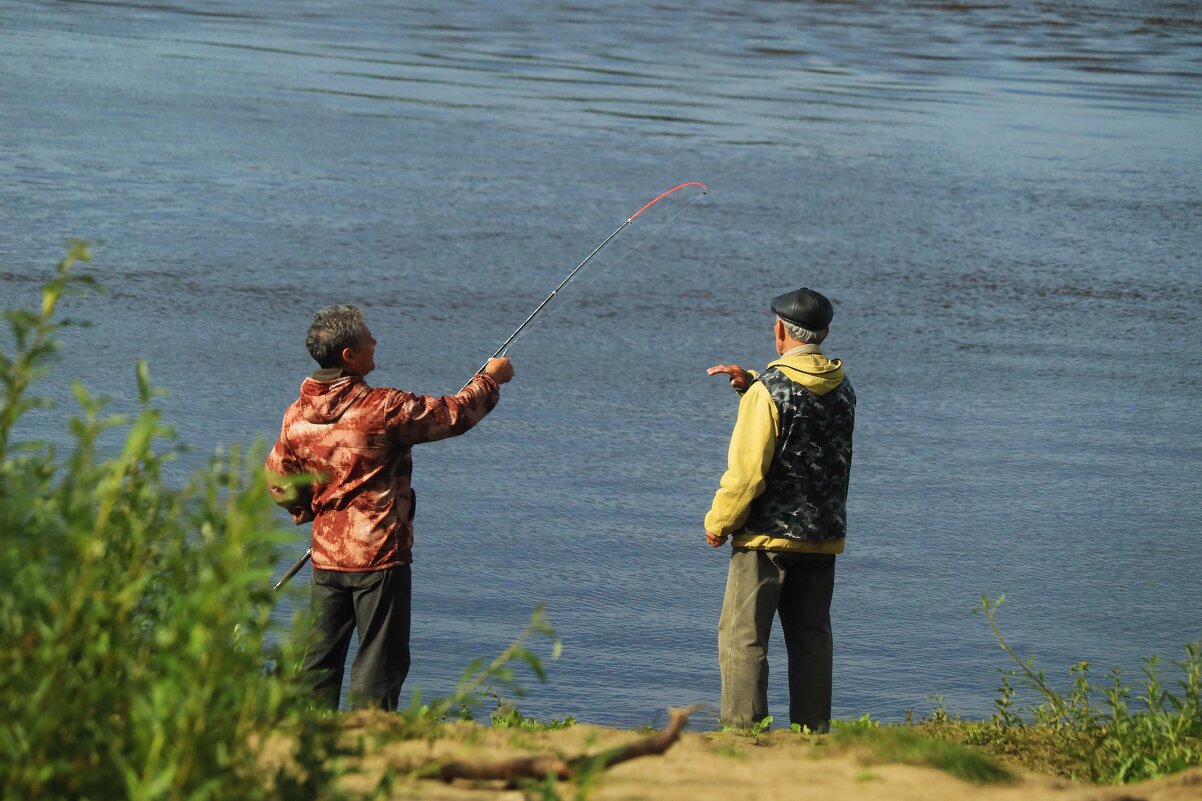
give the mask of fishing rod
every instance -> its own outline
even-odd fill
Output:
[[[645,211],[663,199],[682,189],[692,186],[700,187],[702,196],[708,192],[708,186],[699,182],[687,182],[665,191],[640,208],[606,238],[578,265],[562,281],[534,310],[502,344],[489,359],[497,358],[505,354],[508,348],[521,333],[534,319],[579,272],[612,240]],[[479,374],[487,365],[487,361],[475,373]],[[463,388],[469,385],[470,381]]]
[[[277,591],[293,577],[304,565],[311,558],[312,552],[311,546],[303,556],[299,559],[290,567],[276,584],[273,589]]]
[[[533,311],[473,375],[477,375],[484,370],[490,360],[502,356],[522,332],[573,278],[611,241],[630,225],[644,212],[665,198],[680,190],[693,186],[700,187],[702,196],[708,192],[708,187],[704,183],[694,181],[681,184],[662,193],[641,207],[591,251]],[[309,548],[304,555],[291,566],[275,586],[277,591],[293,577],[311,557],[313,548]],[[467,388],[471,380],[459,391]]]

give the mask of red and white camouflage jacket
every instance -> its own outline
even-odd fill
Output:
[[[422,396],[396,389],[369,387],[361,377],[346,375],[325,382],[310,376],[300,386],[300,397],[285,412],[281,432],[267,460],[270,493],[277,503],[288,509],[297,525],[312,520],[312,565],[318,569],[362,573],[412,562],[414,500],[411,485],[413,445],[448,438],[468,431],[490,411],[499,400],[499,387],[491,377],[479,373],[459,394],[444,397]],[[319,479],[292,492],[277,476],[313,474]]]

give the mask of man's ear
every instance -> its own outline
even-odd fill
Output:
[[[340,354],[341,359],[344,366],[354,361],[354,349],[349,347],[343,349]]]

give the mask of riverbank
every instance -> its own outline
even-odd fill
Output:
[[[1028,769],[1019,757],[956,743],[955,723],[938,731],[928,725],[851,728],[824,735],[799,734],[786,729],[760,733],[684,732],[663,754],[642,756],[603,770],[578,772],[567,781],[525,780],[508,787],[504,781],[442,781],[430,777],[450,762],[478,766],[544,757],[551,763],[604,754],[653,737],[655,733],[615,729],[582,724],[553,729],[504,729],[469,723],[450,723],[418,731],[403,723],[399,716],[367,712],[345,715],[339,722],[343,755],[325,767],[342,774],[336,783],[353,796],[390,798],[465,799],[586,798],[598,801],[690,801],[793,798],[801,791],[814,798],[833,799],[1031,801],[1181,801],[1202,799],[1202,768],[1127,786],[1100,786]],[[270,740],[261,751],[265,776],[287,764],[291,744],[285,736]]]

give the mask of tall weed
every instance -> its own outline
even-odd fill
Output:
[[[983,740],[1017,747],[1028,737],[1027,724],[1013,708],[1014,691],[1009,679],[1016,678],[1044,700],[1031,710],[1031,724],[1052,734],[1052,747],[1063,750],[1078,777],[1101,783],[1124,784],[1174,773],[1202,763],[1202,642],[1186,644],[1186,658],[1174,663],[1184,674],[1177,682],[1177,693],[1166,689],[1160,681],[1158,657],[1147,658],[1143,667],[1144,689],[1136,698],[1140,708],[1131,709],[1132,689],[1125,684],[1119,668],[1111,668],[1106,688],[1099,690],[1091,680],[1091,665],[1080,661],[1068,669],[1071,681],[1068,692],[1057,691],[1031,659],[1021,659],[1003,636],[995,618],[1005,596],[993,601],[983,594],[979,611],[984,613],[998,643],[1019,669],[1004,671],[995,714],[989,730],[980,732]]]
[[[90,260],[86,246],[76,243],[42,289],[40,309],[6,311],[14,352],[0,354],[0,378],[4,391],[0,414],[0,622],[0,769],[8,798],[251,799],[268,793],[255,777],[254,739],[298,707],[296,689],[283,667],[297,663],[289,637],[270,638],[271,570],[288,533],[277,530],[256,451],[218,454],[181,489],[163,482],[161,469],[179,450],[162,419],[145,363],[137,364],[138,412],[129,418],[105,414],[106,402],[76,383],[74,393],[79,410],[66,421],[69,449],[15,439],[17,425],[25,411],[49,404],[31,393],[58,344],[55,312],[63,296],[91,283],[71,272],[77,262]],[[102,435],[125,437],[115,457],[101,460],[97,456]]]

